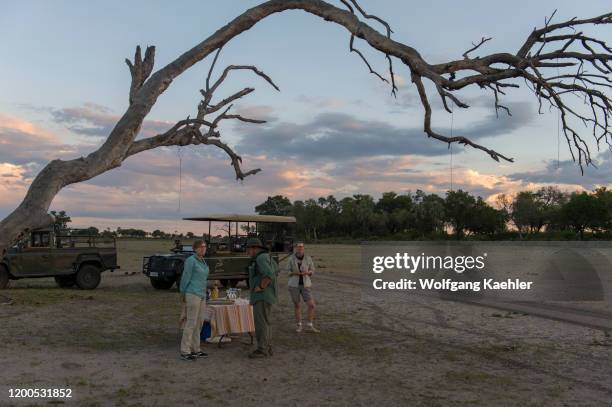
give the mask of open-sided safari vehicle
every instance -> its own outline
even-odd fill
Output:
[[[247,269],[250,259],[246,254],[246,242],[248,237],[259,237],[268,248],[277,262],[281,255],[291,253],[293,249],[292,225],[296,222],[295,217],[289,216],[224,214],[226,215],[212,215],[200,217],[184,218],[184,220],[201,221],[208,221],[208,234],[204,236],[207,243],[206,261],[210,269],[209,280],[219,280],[224,287],[235,287],[237,283],[243,280],[248,283],[248,274]],[[150,280],[153,287],[157,289],[170,289],[180,278],[185,259],[193,254],[192,245],[184,245],[178,239],[169,254],[157,254],[143,258],[143,272]],[[212,222],[221,222],[227,225],[226,236],[212,237]]]
[[[10,279],[46,277],[54,277],[59,287],[71,287],[75,285],[83,289],[94,289],[99,285],[101,278],[101,273],[106,270],[114,271],[119,268],[117,262],[116,239],[78,234],[78,229],[59,229],[56,224],[47,228],[34,230],[20,239],[17,243],[6,252],[0,261],[0,288],[6,288]]]

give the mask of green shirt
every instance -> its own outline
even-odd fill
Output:
[[[180,293],[185,294],[190,293],[198,296],[202,298],[206,298],[207,279],[209,272],[209,268],[205,261],[201,259],[195,254],[186,259],[181,277],[180,286]]]
[[[264,301],[270,304],[274,304],[277,302],[276,281],[276,273],[272,263],[274,261],[267,252],[260,252],[252,259],[249,265],[249,286],[251,289],[250,303],[253,304],[259,301]],[[268,277],[272,280],[263,291],[257,292],[254,291],[264,277]]]

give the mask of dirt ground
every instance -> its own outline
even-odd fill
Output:
[[[364,293],[359,283],[360,246],[327,245],[306,247],[318,266],[313,289],[317,303],[317,321],[321,334],[296,334],[284,275],[280,282],[280,302],[273,312],[274,357],[266,360],[250,360],[245,356],[251,347],[248,337],[238,338],[221,348],[207,343],[208,359],[189,363],[178,359],[178,292],[154,290],[140,272],[142,256],[166,250],[171,243],[155,241],[121,241],[119,247],[121,271],[104,274],[100,287],[93,291],[56,288],[52,279],[19,280],[0,295],[14,299],[13,305],[0,305],[0,405],[39,405],[58,404],[90,406],[246,405],[353,406],[366,405],[433,406],[612,406],[612,350],[604,332],[536,317],[417,296],[372,297]],[[9,399],[9,388],[72,388],[72,399]]]

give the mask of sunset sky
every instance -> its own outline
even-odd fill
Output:
[[[66,188],[56,197],[51,209],[65,210],[74,218],[73,226],[122,227],[202,232],[203,228],[178,218],[220,212],[250,213],[269,195],[283,194],[293,200],[332,194],[339,198],[357,193],[368,193],[378,198],[383,191],[402,193],[419,189],[442,194],[450,188],[450,155],[446,145],[427,139],[422,130],[423,110],[406,68],[394,61],[400,90],[395,100],[388,86],[369,73],[357,55],[349,52],[347,30],[298,10],[271,16],[228,44],[221,53],[216,73],[228,64],[251,64],[269,74],[282,91],[278,92],[252,73],[234,72],[217,94],[217,100],[249,85],[257,89],[234,106],[236,113],[269,121],[265,124],[226,123],[221,135],[243,158],[244,170],[260,167],[264,171],[239,183],[225,153],[212,147],[195,146],[182,148],[182,191],[179,210],[179,156],[177,148],[156,149],[127,159],[121,167],[86,182]],[[156,45],[156,68],[160,68],[202,40],[257,1],[87,1],[25,1],[0,0],[0,219],[19,204],[35,174],[52,158],[70,159],[88,154],[101,144],[127,106],[130,74],[123,58],[132,58],[136,45]],[[521,89],[510,91],[504,100],[514,115],[495,114],[492,94],[471,88],[458,94],[472,107],[454,113],[452,130],[454,135],[465,135],[514,159],[515,163],[497,163],[482,152],[453,146],[454,186],[489,199],[496,194],[553,184],[569,190],[612,184],[612,153],[591,145],[599,169],[588,169],[582,177],[562,138],[557,162],[557,113],[546,108],[539,116],[537,101],[520,81]],[[609,2],[543,1],[539,2],[441,1],[436,2],[360,1],[368,12],[385,18],[394,30],[393,38],[415,47],[431,64],[457,58],[483,36],[494,37],[477,53],[516,52],[534,26],[543,26],[544,18],[557,8],[556,20],[593,17],[609,11]],[[158,134],[189,115],[194,116],[211,57],[187,71],[162,95],[146,121],[140,137]],[[452,116],[442,110],[439,101],[430,93],[434,108],[433,122],[436,129],[450,135]],[[380,73],[387,71],[385,58],[357,40],[356,44]],[[610,26],[586,30],[607,41],[612,41]]]

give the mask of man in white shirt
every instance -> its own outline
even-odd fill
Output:
[[[315,270],[314,262],[310,256],[305,255],[304,243],[298,242],[295,246],[294,252],[290,257],[287,263],[286,269],[289,275],[288,285],[290,296],[294,304],[294,311],[296,323],[296,332],[303,332],[301,317],[301,301],[302,299],[308,306],[307,314],[308,321],[306,325],[306,332],[321,332],[314,327],[313,323],[315,315],[315,303],[311,291],[312,282],[311,278]]]

